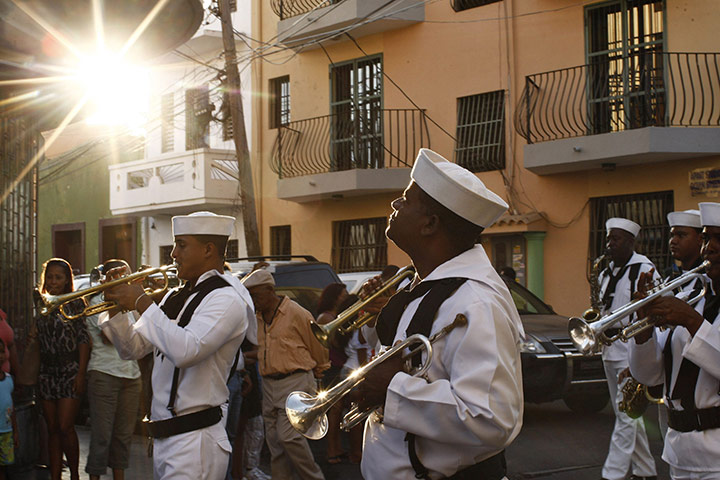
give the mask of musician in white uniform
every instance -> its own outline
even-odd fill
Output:
[[[509,291],[492,266],[482,246],[476,242],[481,231],[495,222],[507,208],[507,204],[487,188],[474,174],[427,149],[421,149],[411,173],[411,181],[402,196],[392,202],[393,211],[386,232],[387,236],[411,257],[417,273],[412,290],[398,292],[384,307],[377,322],[376,332],[386,347],[414,333],[432,334],[451,323],[459,313],[467,316],[467,326],[457,328],[433,344],[433,358],[426,378],[414,377],[400,371],[402,361],[394,357],[371,371],[359,389],[365,405],[385,405],[382,422],[374,415],[366,422],[361,470],[366,480],[433,478],[498,480],[505,477],[504,450],[518,434],[522,426],[523,400],[519,346],[524,337],[523,327]]]
[[[237,278],[223,272],[225,246],[236,219],[207,212],[198,212],[190,215],[172,217],[175,246],[171,254],[178,266],[178,277],[186,281],[184,287],[167,294],[158,307],[137,284],[119,286],[105,292],[106,299],[117,302],[124,310],[136,310],[140,315],[136,322],[131,314],[118,314],[100,321],[102,330],[112,341],[123,359],[141,358],[150,352],[156,352],[152,376],[153,396],[149,432],[154,438],[154,475],[156,479],[219,480],[224,478],[231,449],[224,429],[228,397],[227,381],[245,335],[249,319],[253,318],[253,304],[247,291]]]
[[[702,300],[693,307],[676,297],[661,297],[650,304],[642,314],[650,316],[658,325],[674,327],[665,337],[665,342],[660,341],[657,329],[639,334],[631,345],[631,372],[641,383],[665,381],[665,401],[668,406],[669,427],[665,440],[663,459],[669,464],[672,478],[678,480],[695,479],[699,480],[720,479],[720,315],[718,311],[720,304],[720,203],[700,203],[700,210],[703,232],[702,256],[711,264],[706,271],[710,283]]]
[[[608,452],[602,471],[602,478],[609,480],[624,480],[630,468],[632,472],[631,480],[640,479],[655,480],[656,470],[642,418],[633,419],[617,408],[622,398],[622,391],[618,384],[622,373],[628,368],[628,350],[627,343],[616,341],[609,346],[603,346],[602,356],[611,400],[616,418]],[[654,265],[648,258],[634,251],[635,240],[641,228],[636,222],[622,218],[609,218],[606,223],[607,239],[606,248],[611,261],[608,267],[600,273],[598,280],[600,284],[601,312],[604,315],[630,302],[633,294],[637,289],[637,280],[642,273],[654,270]],[[609,338],[618,332],[614,327],[604,332]],[[617,328],[622,328],[631,319],[624,319]],[[655,272],[653,277],[659,279],[659,275]]]
[[[702,245],[702,228],[700,214],[699,210],[674,211],[667,215],[668,222],[671,228],[669,242],[670,252],[674,260],[680,262],[680,265],[672,264],[673,270],[670,275],[666,277],[664,281],[667,282],[698,266],[702,263],[701,249]],[[682,287],[682,290],[692,290],[699,287],[700,282],[689,282]]]

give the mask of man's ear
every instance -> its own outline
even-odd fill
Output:
[[[214,256],[216,254],[217,250],[216,245],[212,242],[205,242],[204,247],[203,253],[205,257],[206,258],[210,258]]]
[[[429,214],[425,216],[425,219],[421,226],[420,231],[420,235],[431,235],[437,233],[440,228],[440,220],[438,215],[433,214]]]

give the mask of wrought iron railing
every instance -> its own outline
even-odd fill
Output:
[[[272,154],[271,169],[282,178],[354,169],[372,169],[412,167],[418,148],[431,146],[425,110],[415,109],[352,109],[341,113],[294,121],[279,128]]]
[[[342,2],[344,0],[271,0],[271,7],[275,13],[279,16],[281,20],[304,14],[323,7]]]
[[[602,57],[590,64],[526,76],[526,84],[515,114],[515,125],[518,132],[530,143],[626,130],[651,126],[692,126],[713,127],[720,126],[720,53],[667,53],[654,51],[638,53],[623,57]]]

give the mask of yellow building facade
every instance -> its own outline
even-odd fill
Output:
[[[611,216],[628,216],[644,227],[637,249],[665,268],[669,265],[667,211],[696,208],[699,201],[717,201],[720,161],[720,38],[713,32],[720,21],[720,4],[714,0],[617,0],[598,2],[567,0],[271,0],[253,0],[253,78],[258,92],[253,101],[253,170],[263,253],[310,254],[342,271],[376,270],[387,263],[406,265],[408,258],[381,234],[392,202],[406,185],[417,148],[428,147],[469,168],[510,204],[511,209],[481,240],[496,267],[513,266],[520,281],[563,314],[580,314],[589,304],[588,265],[602,251],[604,220]]]

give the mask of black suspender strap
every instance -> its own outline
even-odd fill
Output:
[[[230,286],[228,282],[220,276],[215,275],[188,290],[187,298],[191,294],[197,292],[197,294],[190,302],[185,309],[178,323],[178,327],[185,328],[190,321],[194,312],[202,300],[213,290]],[[180,369],[176,367],[174,370],[170,394],[167,408],[173,416],[176,416],[175,405],[179,380]],[[179,312],[175,312],[175,317],[168,316],[172,319],[176,319]]]

